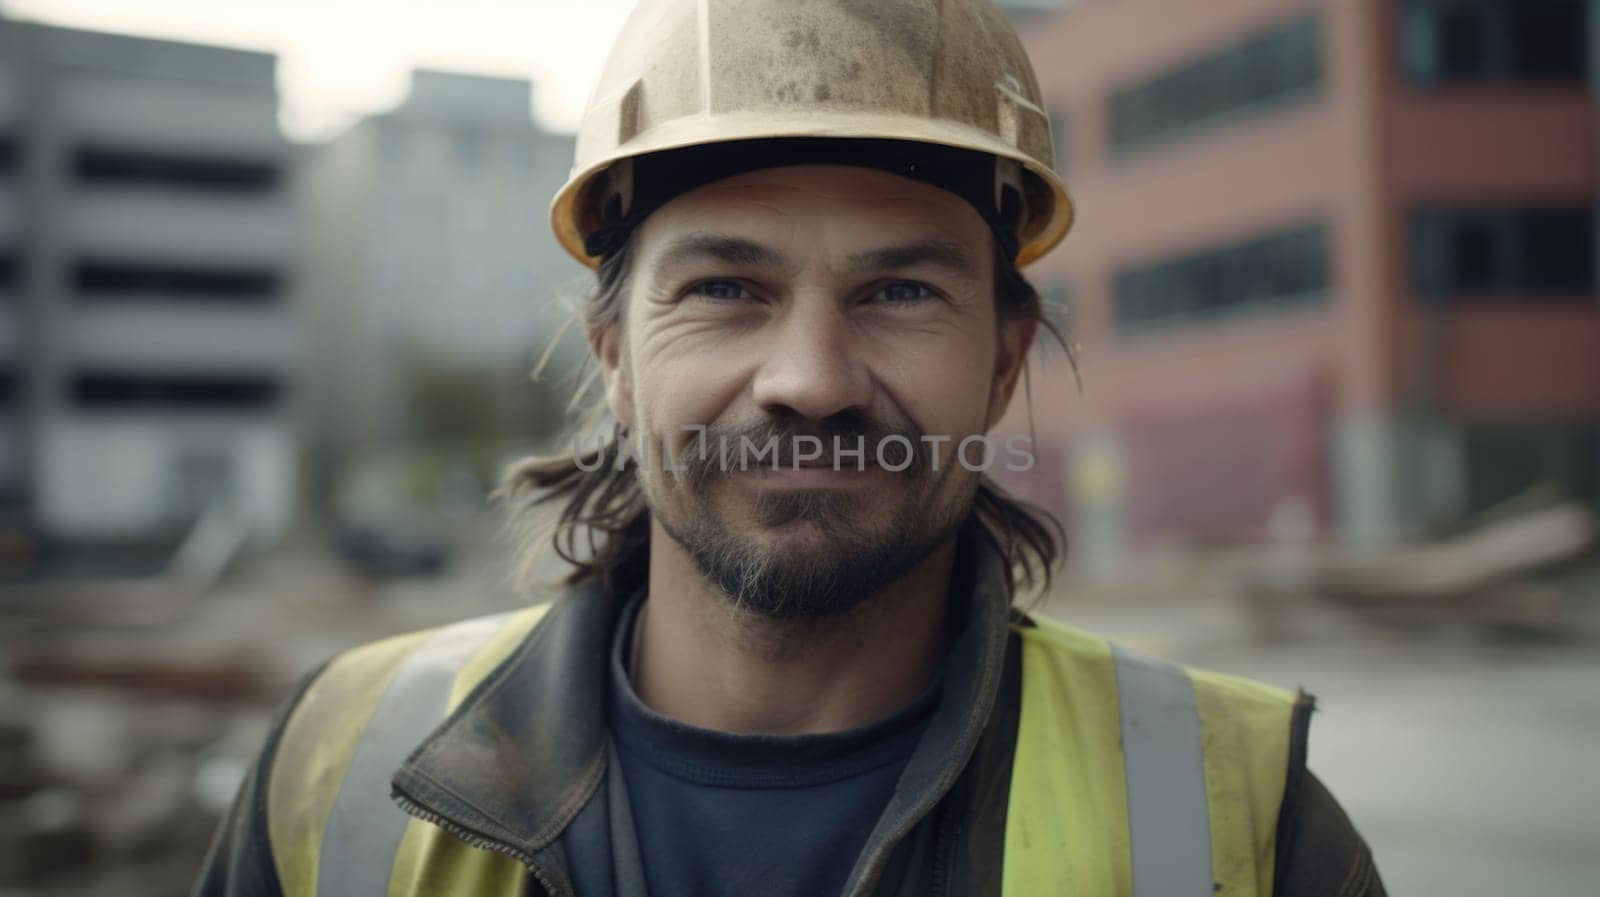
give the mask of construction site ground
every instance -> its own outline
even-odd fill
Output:
[[[1569,627],[1528,635],[1441,620],[1399,628],[1323,602],[1286,598],[1288,625],[1263,633],[1255,606],[1187,566],[1141,565],[1139,574],[1067,581],[1035,609],[1174,660],[1310,691],[1319,698],[1309,759],[1369,841],[1391,894],[1593,896],[1600,884],[1600,777],[1593,772],[1600,745],[1600,608],[1592,577],[1575,581]],[[0,786],[0,895],[156,896],[185,893],[210,832],[262,737],[273,706],[301,673],[344,648],[378,637],[515,606],[507,542],[485,523],[466,527],[452,565],[443,577],[374,582],[350,573],[310,537],[244,564],[196,604],[120,607],[107,624],[11,614],[0,629],[10,674],[0,685],[4,707]]]

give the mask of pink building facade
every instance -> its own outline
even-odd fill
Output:
[[[1033,369],[1031,425],[1049,462],[1011,485],[1065,512],[1080,560],[1110,563],[1130,548],[1174,538],[1335,538],[1354,543],[1389,542],[1493,505],[1539,483],[1593,502],[1600,496],[1600,314],[1595,275],[1596,108],[1589,78],[1589,12],[1585,0],[1213,0],[1200,7],[1182,0],[1084,0],[1020,24],[1055,122],[1058,160],[1080,214],[1065,244],[1028,271],[1047,296],[1062,303],[1083,374],[1081,393],[1060,353],[1050,353]],[[1006,425],[1024,433],[1030,424],[1019,401]]]

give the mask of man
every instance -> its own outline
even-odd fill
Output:
[[[665,0],[641,3],[622,34],[580,135],[574,177],[552,204],[557,237],[599,275],[584,317],[614,429],[601,443],[514,470],[511,496],[556,511],[555,546],[576,567],[565,592],[545,606],[369,645],[334,659],[290,700],[211,853],[198,893],[321,895],[525,894],[566,895],[1383,894],[1365,845],[1304,764],[1310,699],[1228,677],[1183,670],[1012,608],[1019,590],[1046,583],[1061,548],[1055,529],[984,476],[1005,452],[986,438],[1011,401],[1041,323],[1039,298],[1017,270],[1058,242],[1071,222],[1032,71],[1004,18],[983,0]]]

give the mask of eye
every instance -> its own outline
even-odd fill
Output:
[[[742,285],[734,281],[728,280],[710,280],[699,282],[691,286],[688,291],[688,295],[696,295],[719,301],[732,301],[750,297]]]
[[[931,287],[921,283],[909,281],[896,281],[887,285],[874,294],[874,298],[893,305],[912,305],[936,298],[937,294]]]

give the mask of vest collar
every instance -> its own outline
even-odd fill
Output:
[[[597,790],[606,769],[606,675],[611,636],[625,599],[594,585],[567,589],[511,655],[487,676],[406,760],[392,778],[395,799],[408,813],[438,825],[467,842],[521,859],[552,895],[571,894],[570,876],[557,839]],[[968,607],[967,623],[947,657],[943,697],[847,882],[845,895],[871,894],[894,848],[948,793],[971,757],[994,706],[1004,664],[1010,611],[1010,594],[1004,556],[975,520],[969,520],[959,537],[952,599]]]

